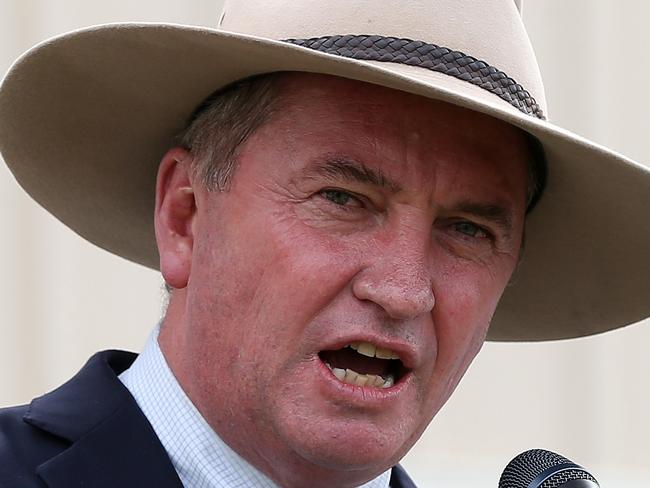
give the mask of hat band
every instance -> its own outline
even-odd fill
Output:
[[[545,116],[535,99],[520,84],[500,70],[482,61],[458,51],[428,43],[408,39],[373,35],[337,35],[306,39],[287,39],[283,41],[322,52],[365,61],[376,61],[397,63],[424,68],[433,71],[442,73],[476,85],[498,96],[522,112],[544,120]]]

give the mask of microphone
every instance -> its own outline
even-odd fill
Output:
[[[558,454],[541,449],[533,449],[520,454],[510,461],[504,470],[499,481],[498,488],[599,488],[599,484],[593,476],[582,467]]]

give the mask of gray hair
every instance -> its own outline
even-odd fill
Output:
[[[212,94],[199,105],[193,113],[187,126],[178,137],[179,143],[193,154],[192,171],[195,176],[199,177],[207,189],[223,191],[227,190],[233,175],[238,157],[238,151],[244,143],[261,125],[265,123],[276,109],[280,98],[278,84],[281,73],[270,73],[247,78],[228,85]]]

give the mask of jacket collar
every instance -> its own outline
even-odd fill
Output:
[[[164,488],[182,488],[181,482],[150,424],[117,376],[132,364],[136,354],[120,351],[104,351],[93,356],[76,376],[56,390],[32,401],[29,409],[22,419],[33,426],[70,442],[70,447],[58,455],[46,461],[37,468],[37,473],[50,488],[60,488],[72,486],[91,486],[95,488],[142,486],[154,486]]]

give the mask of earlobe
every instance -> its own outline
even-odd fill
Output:
[[[193,233],[193,223],[196,213],[196,201],[190,173],[191,154],[184,148],[177,147],[168,151],[163,157],[160,164],[156,184],[156,201],[154,222],[157,243],[160,256],[160,269],[166,283],[172,287],[178,289],[186,287],[190,276],[194,238]]]

